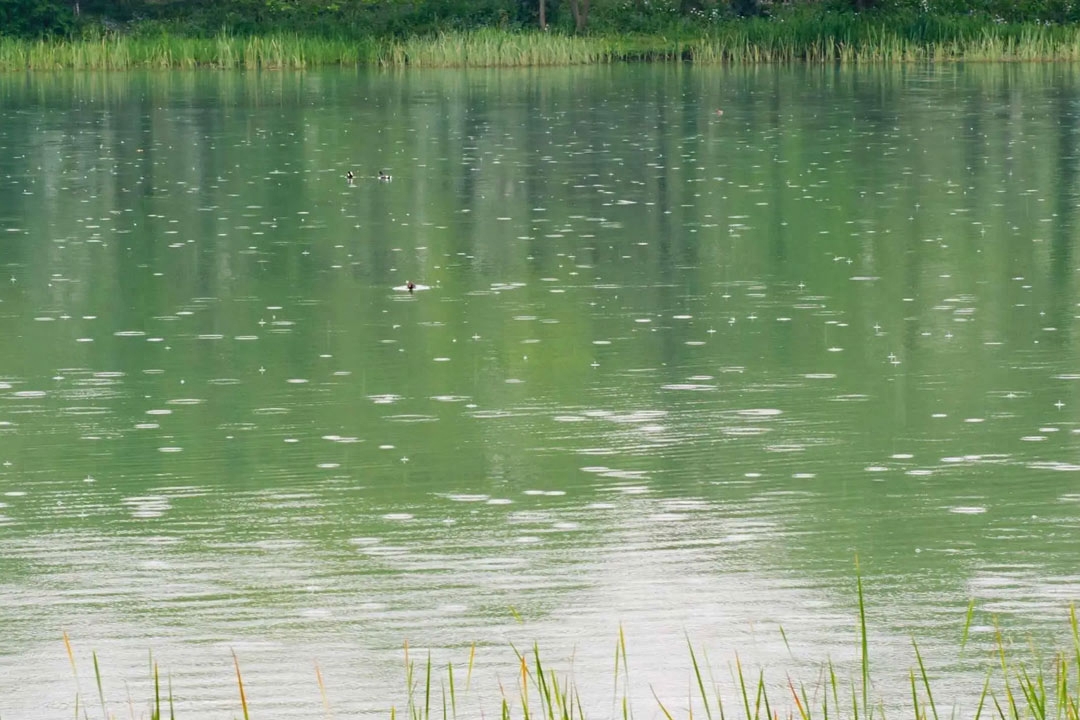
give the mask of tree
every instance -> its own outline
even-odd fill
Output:
[[[58,35],[70,32],[74,24],[74,13],[75,3],[69,4],[60,0],[0,0],[0,33],[4,34],[29,36]]]
[[[590,0],[570,0],[571,11],[574,18],[576,31],[580,33],[584,31],[587,24],[590,7]]]

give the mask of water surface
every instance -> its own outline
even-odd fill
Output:
[[[1048,644],[1064,636],[1067,604],[1079,594],[1080,529],[1076,245],[1080,75],[1072,65],[729,69],[659,65],[523,71],[79,74],[0,75],[0,688],[0,715],[39,719],[73,712],[76,692],[96,700],[89,652],[97,651],[113,713],[148,696],[147,652],[169,673],[181,717],[231,717],[238,713],[230,650],[239,656],[253,710],[278,718],[310,717],[322,707],[316,663],[335,714],[384,715],[405,702],[404,655],[464,667],[475,641],[478,667],[464,705],[473,713],[498,713],[497,680],[514,684],[513,650],[537,641],[552,662],[573,669],[594,717],[611,715],[613,649],[621,625],[627,638],[638,713],[657,714],[650,689],[685,713],[689,666],[685,635],[707,650],[723,687],[736,650],[744,665],[813,678],[815,662],[856,658],[855,555],[866,579],[878,693],[903,699],[914,632],[946,698],[977,695],[995,618],[1021,643]],[[957,653],[969,597],[977,606],[969,652]],[[61,634],[69,633],[80,668],[74,679]]]

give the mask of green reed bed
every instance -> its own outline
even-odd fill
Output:
[[[1064,26],[998,24],[970,18],[933,18],[921,16],[891,19],[838,14],[790,17],[782,22],[757,19],[722,26],[708,36],[688,42],[687,57],[697,63],[822,62],[860,63],[887,63],[921,61],[1051,61],[1080,59],[1080,27]]]
[[[92,40],[28,40],[0,37],[0,70],[118,70],[144,68],[297,69],[327,65],[412,67],[525,66],[595,64],[624,58],[626,41],[542,33],[521,33],[486,30],[444,33],[430,37],[413,37],[402,40],[366,38],[326,38],[291,35],[241,36],[222,35],[212,38],[191,38],[169,35],[152,37],[116,36]]]
[[[486,29],[481,31],[445,33],[431,38],[412,38],[390,44],[388,54],[380,59],[380,64],[422,67],[467,67],[570,65],[606,63],[621,58],[617,46],[603,38],[541,33],[511,33]]]
[[[111,36],[90,40],[28,40],[0,37],[0,70],[112,70],[181,68],[258,69],[296,69],[325,65],[366,65],[378,63],[382,52],[377,42],[371,39],[349,40],[288,35],[236,36],[222,34],[211,39],[166,35],[151,37],[129,36]]]
[[[295,34],[237,35],[223,33],[213,37],[186,37],[179,35],[107,35],[99,38],[63,40],[28,40],[0,36],[0,71],[31,70],[120,70],[140,68],[300,69],[326,65],[400,67],[503,67],[593,64],[633,60],[685,60],[697,63],[892,63],[922,61],[1039,61],[1080,59],[1080,26],[996,23],[968,17],[897,16],[815,13],[768,19],[758,18],[718,23],[688,34],[685,30],[673,35],[568,35],[556,32],[507,31],[488,28],[405,38],[325,37]]]

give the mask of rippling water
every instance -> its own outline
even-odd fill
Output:
[[[180,716],[237,715],[231,650],[239,657],[251,706],[261,716],[306,718],[323,707],[316,667],[335,713],[372,715],[405,705],[405,642],[412,660],[464,668],[476,642],[476,674],[460,701],[471,713],[498,714],[498,682],[514,684],[514,650],[537,642],[551,662],[573,670],[592,716],[611,715],[614,648],[621,626],[627,638],[635,707],[652,716],[652,691],[684,711],[690,673],[686,637],[708,652],[720,686],[732,690],[734,653],[779,686],[830,656],[847,669],[857,655],[856,554],[866,583],[877,694],[902,702],[914,633],[944,698],[977,696],[995,622],[1039,647],[1064,637],[1068,604],[1078,596],[1080,535],[1076,242],[1080,85],[1072,65],[878,69],[618,67],[539,71],[78,74],[0,76],[0,512],[0,715],[27,718],[62,716],[96,695],[90,651],[97,651],[112,712],[149,696],[148,652],[170,676]],[[977,607],[968,652],[958,652],[969,597]],[[74,678],[61,635],[69,635],[79,666]]]

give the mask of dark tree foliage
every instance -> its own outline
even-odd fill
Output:
[[[168,33],[204,36],[227,32],[241,34],[282,31],[331,36],[401,36],[489,26],[504,28],[552,28],[569,32],[675,33],[741,17],[761,16],[781,18],[792,13],[822,17],[837,13],[873,13],[911,18],[975,15],[998,22],[1034,22],[1067,23],[1080,22],[1080,0],[0,0],[0,34],[28,37],[98,35],[105,33]]]
[[[731,4],[731,8],[736,15],[744,17],[749,16],[753,16],[761,14],[762,10],[758,0],[732,0]]]
[[[60,35],[68,33],[74,28],[76,20],[75,9],[73,4],[59,0],[0,0],[0,30],[5,34],[26,36],[39,35]]]

